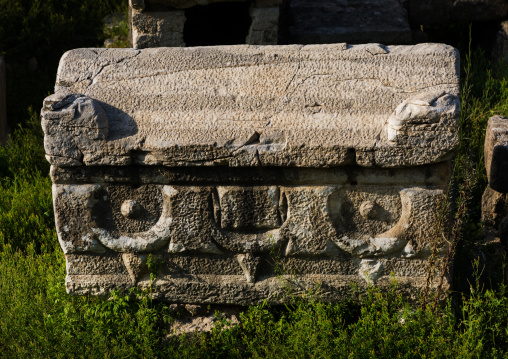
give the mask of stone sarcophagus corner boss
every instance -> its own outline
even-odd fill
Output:
[[[289,282],[297,293],[316,289],[323,300],[340,300],[347,295],[352,281],[364,288],[371,284],[387,286],[395,279],[403,291],[415,295],[425,286],[438,209],[450,176],[450,161],[458,141],[459,87],[458,51],[442,43],[401,46],[329,44],[325,45],[252,46],[248,45],[186,48],[128,49],[78,49],[66,53],[61,59],[54,94],[45,99],[42,114],[47,158],[51,165],[57,234],[67,262],[66,290],[74,294],[106,294],[115,289],[126,290],[132,286],[147,287],[150,283],[148,255],[159,264],[152,286],[154,298],[176,302],[248,305],[266,299],[272,302],[281,301]]]

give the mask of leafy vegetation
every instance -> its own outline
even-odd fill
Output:
[[[105,37],[111,42],[105,47],[120,48],[126,48],[130,47],[129,38],[129,24],[128,20],[129,16],[127,7],[123,12],[118,12],[112,15],[108,16],[104,29]]]
[[[212,333],[168,337],[168,324],[174,319],[165,304],[152,301],[149,292],[134,291],[130,296],[113,293],[112,298],[68,296],[65,290],[65,258],[59,248],[54,227],[48,164],[45,160],[38,115],[29,105],[33,101],[33,108],[39,108],[43,98],[50,90],[54,75],[39,69],[39,81],[25,71],[12,70],[33,55],[41,59],[52,50],[54,62],[67,49],[85,44],[98,45],[103,41],[101,16],[119,9],[121,1],[57,0],[0,0],[0,51],[7,55],[8,60],[20,63],[11,66],[11,76],[18,76],[19,84],[9,83],[9,90],[17,95],[33,93],[39,94],[23,102],[9,102],[17,108],[11,112],[14,131],[7,146],[0,148],[0,358],[165,357],[199,358],[254,357],[292,358],[296,357],[343,358],[500,358],[508,356],[508,298],[506,286],[502,283],[495,289],[484,289],[480,281],[468,284],[459,304],[433,307],[432,303],[422,307],[412,306],[394,292],[379,292],[373,288],[362,296],[352,288],[350,301],[332,304],[322,303],[311,295],[294,299],[283,307],[273,307],[263,304],[249,308],[242,314],[240,324],[232,326],[224,319],[218,319]],[[508,116],[508,65],[493,69],[480,49],[463,53],[461,142],[454,172],[458,207],[463,202],[465,210],[458,215],[455,235],[459,251],[467,252],[468,246],[481,238],[479,199],[486,184],[483,160],[483,139],[488,118],[495,114]],[[56,64],[48,61],[47,69],[56,70]],[[475,261],[477,279],[482,266]],[[21,90],[22,86],[36,89]]]
[[[0,0],[0,56],[4,56],[8,65],[7,78],[7,84],[8,120],[11,128],[16,128],[17,124],[24,123],[27,117],[26,109],[30,107],[38,109],[43,99],[53,88],[59,59],[65,51],[75,48],[84,47],[101,47],[106,35],[103,32],[103,19],[106,15],[116,12],[125,11],[127,4],[126,0]]]

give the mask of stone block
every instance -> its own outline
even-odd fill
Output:
[[[377,42],[391,44],[411,44],[412,34],[408,23],[406,10],[398,0],[326,0],[322,1],[306,0],[293,0],[289,3],[288,12],[289,24],[288,35],[290,43],[319,44],[342,42],[357,43]]]
[[[261,8],[255,7],[251,7],[250,14],[252,21],[246,41],[247,44],[256,45],[273,45],[277,44],[279,23],[279,7],[267,7]]]
[[[508,192],[508,118],[500,116],[494,116],[489,119],[485,137],[484,156],[487,173],[487,177],[489,182],[489,186],[497,192],[506,193]]]
[[[7,124],[6,103],[6,67],[4,58],[0,56],[0,144],[5,144],[7,140]]]
[[[482,223],[487,227],[498,228],[504,218],[508,216],[508,204],[505,192],[504,194],[496,191],[489,186],[488,185],[482,197]]]
[[[313,290],[324,300],[336,301],[346,297],[352,281],[364,289],[370,285],[389,286],[395,278],[401,291],[416,299],[427,282],[427,267],[438,219],[438,208],[450,177],[450,162],[457,144],[459,79],[458,52],[450,46],[435,44],[400,46],[334,44],[330,45],[254,46],[247,45],[189,48],[127,49],[80,49],[67,52],[61,59],[54,94],[46,98],[42,112],[46,154],[50,162],[57,232],[60,244],[67,257],[67,291],[74,294],[106,294],[115,288],[152,287],[154,298],[175,303],[245,305],[267,300],[274,303],[286,300],[289,287],[295,295]],[[149,255],[156,264],[156,279],[152,282],[148,262]],[[437,264],[442,259],[447,243],[438,242]]]
[[[131,39],[133,48],[162,47],[176,47],[185,46],[183,38],[183,34],[185,19],[184,11],[180,10],[174,10],[172,11],[161,11],[157,12],[149,11],[132,11],[130,16],[131,20]]]
[[[136,48],[159,47],[178,47],[185,46],[184,38],[185,10],[187,8],[221,2],[236,2],[245,0],[130,0],[130,35],[132,47]],[[250,14],[252,21],[245,43],[255,45],[266,45],[277,44],[279,25],[279,6],[283,0],[257,0],[251,3]]]
[[[474,21],[483,22],[500,20],[508,15],[508,2],[505,0],[410,0],[409,11],[410,22],[413,26],[422,25],[427,25],[446,24],[452,22],[457,22],[468,23]]]
[[[500,256],[504,253],[508,244],[508,186],[506,183],[508,179],[508,118],[500,116],[494,116],[489,119],[485,137],[484,156],[485,164],[489,183],[482,197],[482,222],[484,226],[484,235],[486,242],[491,243],[499,242],[501,244],[498,251]],[[492,260],[500,260],[494,258]]]
[[[223,165],[234,167],[271,166],[312,167],[322,168],[356,164],[361,166],[394,168],[437,163],[451,158],[458,139],[455,129],[458,112],[458,52],[451,47],[435,44],[423,44],[412,47],[386,47],[378,44],[358,45],[335,44],[331,45],[265,47],[240,46],[200,48],[120,49],[81,49],[68,52],[62,58],[56,84],[57,92],[45,100],[43,125],[46,131],[45,149],[51,164],[120,165],[214,166]],[[83,128],[74,124],[88,124]]]
[[[493,52],[492,56],[495,63],[508,62],[508,21],[505,21],[500,24],[498,33],[497,33],[495,41],[493,48]]]

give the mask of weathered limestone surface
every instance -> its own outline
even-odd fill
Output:
[[[346,42],[351,43],[357,43],[378,42],[390,44],[411,44],[412,36],[407,17],[407,13],[398,0],[292,0],[288,6],[289,16],[289,37],[290,43],[301,43],[305,44]]]
[[[158,47],[168,46],[173,47],[185,46],[183,35],[183,29],[185,21],[184,11],[178,10],[172,11],[142,12],[132,11],[130,15],[131,21],[131,34],[132,46],[135,48]]]
[[[46,99],[44,107],[45,146],[49,161],[57,166],[92,165],[151,165],[184,166],[188,165],[245,167],[258,166],[334,167],[351,164],[370,167],[397,167],[421,165],[449,160],[457,143],[456,118],[458,111],[458,66],[456,50],[445,45],[425,44],[409,47],[398,46],[388,47],[376,44],[352,46],[336,44],[324,46],[253,47],[249,46],[131,50],[111,49],[84,49],[69,51],[61,60],[56,85],[56,94]]]
[[[394,46],[337,44],[305,46],[246,46],[146,49],[142,50],[80,49],[66,53],[61,60],[54,94],[46,98],[42,112],[46,154],[52,166],[53,192],[58,237],[67,259],[67,290],[75,294],[107,294],[110,290],[150,286],[148,256],[159,266],[152,286],[156,298],[182,303],[251,304],[264,299],[280,303],[291,288],[293,295],[313,290],[326,300],[338,300],[345,297],[353,281],[363,288],[371,284],[386,286],[395,278],[401,289],[414,297],[426,284],[428,261],[438,219],[437,208],[449,178],[449,161],[456,145],[459,83],[457,50],[445,45]],[[447,244],[439,243],[438,261]]]
[[[0,144],[4,144],[7,139],[7,126],[6,105],[6,69],[5,62],[4,58],[0,56]]]

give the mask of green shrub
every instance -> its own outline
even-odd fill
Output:
[[[124,9],[128,2],[124,0],[0,0],[0,53],[5,55],[8,61],[21,62],[35,56],[39,62],[54,65],[65,50],[79,47],[99,46],[104,39],[102,20],[105,16]]]
[[[57,242],[54,227],[54,218],[52,204],[51,181],[48,176],[49,170],[49,165],[45,159],[42,144],[43,133],[40,127],[38,115],[30,110],[31,115],[26,127],[20,127],[14,131],[7,145],[0,148],[0,250],[6,243],[17,249],[24,249],[32,243],[39,252],[42,247],[53,249]]]
[[[110,16],[111,24],[104,27],[104,34],[107,39],[112,39],[113,43],[108,47],[117,48],[130,48],[129,33],[129,18],[128,7],[122,12],[116,13]]]
[[[282,311],[262,304],[249,308],[247,312],[241,315],[241,323],[234,328],[220,321],[209,335],[202,334],[195,337],[172,338],[164,350],[167,356],[203,358],[502,358],[508,355],[506,331],[506,321],[508,317],[508,301],[503,290],[499,292],[485,291],[466,301],[462,309],[462,318],[456,318],[449,304],[441,310],[413,308],[394,292],[383,293],[371,288],[367,295],[359,298],[357,302],[326,304],[310,298],[299,299]],[[493,320],[489,320],[489,312],[494,314]]]
[[[160,323],[165,319],[164,310],[152,304],[147,295],[139,293],[136,301],[114,293],[110,299],[97,297],[74,297],[66,294],[64,282],[65,278],[65,260],[61,251],[49,251],[39,255],[31,244],[22,252],[6,245],[0,253],[0,272],[2,276],[0,283],[0,348],[0,356],[7,358],[51,358],[56,357],[69,358],[140,357],[153,357],[163,336],[160,332]]]
[[[0,254],[0,299],[0,347],[3,357],[14,358],[156,357],[230,358],[501,358],[508,355],[507,338],[508,301],[504,287],[499,291],[476,291],[464,304],[458,317],[454,316],[449,305],[441,310],[413,308],[394,292],[383,293],[374,289],[350,302],[328,304],[317,301],[310,296],[295,300],[284,308],[275,308],[262,304],[251,307],[241,315],[241,324],[232,327],[224,320],[219,320],[210,334],[166,338],[166,324],[170,319],[163,304],[152,303],[148,293],[137,293],[137,299],[113,293],[110,299],[97,297],[74,297],[66,294],[64,285],[65,261],[61,251],[49,251],[39,255],[30,244],[23,253],[6,244]]]
[[[101,47],[105,38],[103,31],[103,18],[112,12],[125,11],[127,0],[0,0],[0,56],[4,56],[8,65],[7,72],[7,118],[11,128],[16,128],[19,124],[23,124],[27,116],[26,110],[29,106],[38,110],[42,105],[42,101],[53,89],[59,59],[65,51],[75,48],[86,47]],[[39,68],[28,70],[28,61],[32,58],[36,59]]]

